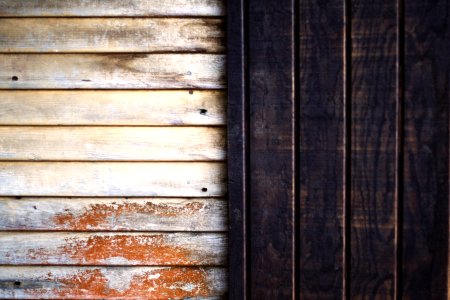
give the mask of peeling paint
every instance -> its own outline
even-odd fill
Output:
[[[45,280],[52,281],[58,280],[60,286],[51,289],[50,296],[60,298],[89,297],[97,298],[108,297],[108,298],[117,297],[123,299],[138,298],[153,299],[180,299],[188,297],[202,297],[210,296],[212,291],[210,285],[207,272],[203,269],[199,268],[169,268],[150,271],[141,274],[134,274],[124,282],[128,283],[119,287],[113,284],[117,281],[123,281],[122,276],[111,277],[103,273],[101,269],[84,270],[76,274],[67,275],[62,278],[55,278],[50,272]],[[33,289],[26,292],[31,296],[36,297],[48,296],[50,292],[46,289]]]
[[[130,264],[165,265],[193,265],[201,263],[209,259],[197,260],[198,256],[186,247],[173,245],[165,236],[161,234],[155,235],[94,235],[86,239],[74,238],[66,238],[64,245],[58,246],[56,250],[48,248],[29,249],[27,254],[30,259],[43,260],[53,256],[67,257],[70,262],[88,264],[123,264],[125,261]]]
[[[55,224],[73,229],[74,230],[87,230],[105,223],[110,223],[115,221],[125,214],[129,215],[136,214],[144,214],[156,216],[169,217],[188,216],[196,214],[205,207],[205,204],[200,202],[192,202],[179,206],[175,206],[169,204],[146,202],[145,204],[135,203],[105,204],[98,204],[90,205],[81,215],[77,215],[72,212],[66,212],[55,215],[52,220]]]

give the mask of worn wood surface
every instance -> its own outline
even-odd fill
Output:
[[[194,127],[64,127],[34,127],[22,126],[18,127],[2,126],[0,130],[0,160],[52,160],[61,161],[65,160],[88,161],[194,161],[225,160],[225,132],[223,128]]]
[[[0,125],[225,125],[226,95],[223,91],[206,90],[162,91],[75,91],[71,90],[63,91],[0,91]]]
[[[210,233],[65,233],[10,233],[0,233],[0,264],[5,265],[150,265],[154,266],[163,265],[191,266],[196,265],[225,265],[226,241],[224,234]]]
[[[225,55],[200,54],[54,54],[1,54],[0,59],[0,89],[153,89],[198,88],[212,89],[225,87],[225,79],[224,75],[225,61]]]
[[[33,16],[54,16],[58,17],[77,16],[106,16],[113,17],[136,16],[146,17],[151,16],[221,16],[225,15],[225,1],[219,0],[130,0],[126,1],[120,0],[111,0],[107,1],[99,0],[73,0],[69,1],[51,0],[0,0],[0,16],[5,16],[9,17],[14,16],[26,17]]]
[[[403,299],[448,299],[447,276],[449,253],[448,239],[449,233],[449,88],[450,62],[448,58],[448,50],[450,46],[450,4],[446,1],[408,1],[405,10],[405,107],[404,184],[403,217],[404,221],[403,262]]]
[[[15,298],[26,299],[103,299],[107,298],[118,299],[183,299],[193,297],[211,297],[224,295],[226,291],[226,270],[222,268],[180,267],[112,267],[106,268],[96,267],[9,267],[1,266],[0,271],[0,299],[7,299]]]
[[[151,198],[25,198],[5,197],[0,199],[0,231],[34,231],[38,230],[65,231],[227,231],[227,202],[223,199],[210,199],[196,198],[192,199],[172,198],[159,199]]]
[[[295,80],[294,45],[293,0],[261,1],[249,1],[249,33],[248,51],[249,59],[248,69],[249,87],[248,93],[249,109],[249,137],[251,145],[249,149],[249,173],[250,231],[251,235],[250,248],[250,294],[252,299],[293,299],[296,292],[295,287],[295,229],[295,160],[294,137],[295,112],[294,89]]]
[[[223,21],[219,19],[166,18],[23,18],[5,18],[0,20],[0,52],[61,52],[152,52],[224,52],[224,39]]]
[[[351,248],[350,299],[395,299],[396,253],[396,243],[395,236],[397,195],[396,184],[396,173],[397,96],[396,92],[397,76],[396,68],[397,60],[397,9],[395,1],[382,1],[376,2],[364,0],[354,4],[352,14],[352,57],[351,144]]]
[[[193,197],[224,196],[226,189],[226,172],[224,163],[194,162],[181,163],[175,162],[162,163],[158,162],[152,163],[137,162],[133,163],[113,162],[0,162],[0,195],[7,196],[24,196],[28,195],[39,196],[151,196],[178,197]]]
[[[227,152],[228,158],[227,162],[228,182],[229,235],[228,252],[229,266],[228,287],[229,299],[248,299],[250,290],[249,261],[249,246],[250,234],[248,229],[249,221],[248,167],[249,140],[248,129],[248,101],[247,94],[248,88],[247,75],[247,58],[246,53],[248,44],[246,44],[247,32],[246,8],[244,0],[227,1],[227,74],[228,80],[227,119]]]
[[[344,112],[345,108],[344,95],[344,47],[344,3],[340,0],[325,1],[319,5],[315,0],[300,2],[300,71],[300,105],[299,152],[300,166],[299,173],[300,199],[300,252],[299,261],[300,299],[340,299],[343,294],[344,265],[343,256],[344,247],[343,242],[344,230],[343,223],[344,185]]]

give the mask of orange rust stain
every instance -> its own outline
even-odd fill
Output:
[[[69,263],[96,264],[114,264],[114,259],[120,259],[119,264],[125,260],[129,263],[133,263],[141,265],[194,265],[200,262],[193,258],[192,251],[182,246],[175,246],[166,241],[164,235],[159,234],[157,235],[93,235],[86,239],[82,238],[67,238],[65,244],[58,247],[56,251],[53,249],[30,249],[27,254],[30,259],[37,259],[40,261],[47,261],[51,257],[69,257]],[[207,258],[200,258],[201,261],[207,261]]]
[[[199,202],[191,202],[180,207],[161,203],[157,204],[151,202],[147,202],[144,204],[139,203],[101,204],[96,204],[90,205],[80,216],[73,212],[66,212],[58,214],[53,217],[53,222],[58,225],[75,230],[87,230],[93,227],[104,227],[106,222],[108,224],[108,218],[116,220],[125,214],[131,215],[137,213],[166,217],[173,217],[187,215],[192,215],[203,209],[205,205]]]
[[[123,289],[115,289],[100,269],[95,269],[85,270],[73,275],[68,275],[62,278],[49,274],[45,280],[58,283],[61,286],[50,289],[38,289],[28,290],[27,293],[34,297],[46,297],[50,296],[54,298],[74,298],[87,297],[96,299],[101,298],[138,299],[182,299],[188,297],[203,297],[212,296],[211,282],[208,279],[207,272],[200,268],[168,268],[148,271],[132,276],[129,285]],[[123,280],[119,274],[110,277],[117,281]]]

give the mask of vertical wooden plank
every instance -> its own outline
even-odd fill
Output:
[[[350,299],[393,299],[395,291],[396,251],[395,235],[396,207],[396,125],[397,43],[397,12],[396,1],[386,0],[377,1],[361,0],[352,3],[352,50],[352,82],[351,107],[352,113],[351,146],[351,248]]]
[[[308,0],[300,2],[300,109],[300,131],[299,150],[300,168],[299,172],[300,194],[300,269],[300,299],[338,299],[342,297],[343,289],[343,233],[344,153],[344,125],[343,70],[344,0],[328,0],[322,1]]]
[[[250,114],[249,119],[250,129],[250,177],[249,181],[251,210],[250,214],[251,250],[251,299],[292,299],[295,295],[295,240],[294,235],[295,225],[294,218],[295,200],[294,185],[295,173],[294,128],[295,124],[294,109],[295,105],[294,86],[295,80],[294,13],[294,0],[249,0],[249,53],[249,94]]]
[[[411,0],[405,2],[405,93],[404,200],[403,213],[404,225],[403,299],[448,299],[447,280],[448,250],[449,172],[449,94],[450,61],[448,55],[450,47],[450,2],[443,0],[427,1]]]
[[[228,248],[229,258],[229,274],[228,278],[229,288],[229,299],[243,300],[248,298],[249,293],[248,284],[248,241],[248,198],[247,174],[248,170],[248,146],[247,105],[246,92],[247,88],[246,67],[246,49],[245,24],[246,20],[245,11],[246,0],[227,1],[227,66],[228,88],[227,125],[228,157],[227,164],[228,170],[229,244]]]

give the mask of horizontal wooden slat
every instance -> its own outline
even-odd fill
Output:
[[[227,227],[227,202],[221,199],[154,199],[148,198],[144,199],[104,198],[25,198],[17,199],[13,197],[0,198],[0,230],[59,230],[82,231],[225,231]]]
[[[210,233],[65,233],[31,233],[0,233],[0,264],[5,265],[146,265],[150,266],[169,265],[187,266],[192,265],[224,265],[226,258],[226,240],[224,234]]]
[[[224,0],[154,0],[150,1],[146,0],[111,0],[107,1],[97,0],[72,0],[68,1],[54,0],[0,0],[0,16],[119,16],[117,17],[126,16],[223,16],[225,13]]]
[[[116,267],[112,268],[90,267],[4,267],[0,268],[0,299],[12,298],[33,299],[112,299],[179,299],[191,297],[207,297],[224,295],[226,291],[226,272],[224,268],[164,267]]]
[[[8,91],[2,90],[0,94],[0,125],[148,125],[222,125],[226,123],[225,118],[226,96],[223,91],[104,91]]]
[[[201,197],[218,196],[224,196],[226,188],[226,172],[224,163],[191,162],[187,163],[155,163],[87,162],[0,162],[0,195],[11,196],[127,196]]]
[[[45,160],[108,161],[172,161],[221,160],[225,159],[225,128],[191,127],[22,127],[2,126],[0,130],[0,160]]]
[[[223,21],[218,19],[129,18],[5,18],[0,20],[0,52],[133,52],[224,52],[224,38]]]
[[[0,59],[0,89],[149,89],[196,88],[225,88],[225,56],[217,54],[1,54]]]

